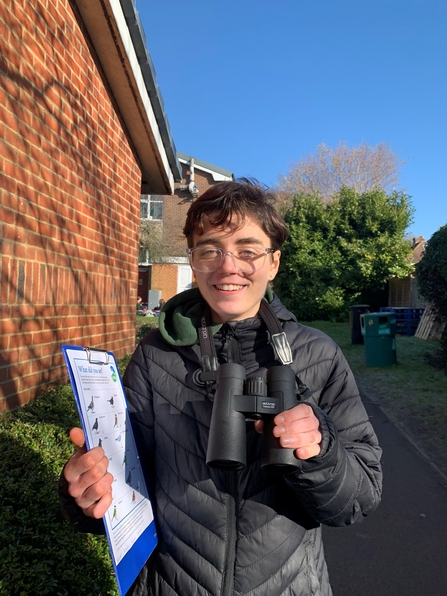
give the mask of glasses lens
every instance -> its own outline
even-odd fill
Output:
[[[193,269],[197,271],[204,272],[213,271],[217,269],[220,265],[222,257],[222,250],[215,248],[205,248],[199,247],[191,250],[189,254],[190,256],[190,262]]]
[[[195,271],[204,272],[210,272],[214,271],[220,267],[224,256],[228,255],[232,258],[234,263],[242,272],[251,273],[263,267],[267,249],[260,251],[258,249],[246,248],[242,248],[232,252],[228,251],[224,253],[221,249],[212,247],[199,247],[190,250],[188,254],[191,266]]]
[[[234,259],[236,264],[242,271],[247,272],[253,272],[260,269],[263,265],[265,261],[265,250],[260,251],[259,249],[246,248],[242,248],[234,251]]]

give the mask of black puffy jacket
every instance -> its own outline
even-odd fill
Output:
[[[206,452],[213,404],[205,388],[196,383],[194,374],[200,366],[200,349],[197,339],[198,322],[205,306],[197,289],[176,296],[166,304],[160,318],[160,330],[153,330],[138,346],[125,373],[124,382],[137,444],[150,488],[159,540],[159,545],[132,589],[131,595],[184,596],[330,596],[331,592],[323,551],[320,524],[342,526],[358,522],[378,506],[381,493],[380,447],[362,403],[352,374],[339,348],[323,333],[299,324],[275,296],[269,295],[270,306],[280,320],[293,352],[292,369],[312,392],[308,400],[320,421],[323,438],[321,455],[302,462],[296,472],[285,474],[266,472],[260,466],[262,436],[255,431],[252,423],[247,423],[247,465],[241,470],[215,470],[206,465]],[[242,364],[248,373],[277,363],[266,326],[258,316],[244,321],[225,324],[214,329],[214,342],[220,364],[230,359]]]

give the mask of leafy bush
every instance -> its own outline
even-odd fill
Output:
[[[31,594],[62,596],[74,595],[81,596],[114,596],[118,595],[106,537],[77,533],[63,516],[58,497],[57,484],[62,467],[74,450],[68,438],[69,428],[80,424],[70,386],[61,386],[42,394],[34,401],[24,407],[0,416],[0,596],[27,596]]]
[[[444,319],[447,319],[447,303],[446,299],[447,291],[447,225],[444,225],[430,238],[426,245],[423,258],[416,266],[419,290],[420,294],[430,302],[439,316]]]
[[[153,329],[158,328],[158,324],[159,320],[158,317],[137,317],[136,328],[136,344],[137,344]]]
[[[419,292],[432,306],[438,319],[442,322],[447,322],[447,302],[446,298],[447,292],[447,225],[444,225],[436,232],[432,236],[427,243],[422,260],[416,266],[416,271],[418,279]],[[437,367],[447,369],[447,324],[440,340],[441,350],[434,362]]]
[[[413,210],[408,196],[402,193],[394,192],[388,195],[383,191],[377,190],[359,194],[345,186],[327,205],[319,195],[296,195],[293,200],[293,207],[285,213],[285,219],[290,231],[290,236],[283,246],[280,271],[274,282],[274,288],[288,308],[302,320],[342,320],[347,318],[350,305],[365,301],[361,293],[376,291],[393,276],[404,277],[413,271],[413,266],[410,260],[411,244],[404,237],[405,230],[412,217]]]

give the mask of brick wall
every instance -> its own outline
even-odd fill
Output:
[[[65,342],[112,349],[119,358],[133,349],[138,270],[139,203],[141,174],[86,37],[69,1],[21,0],[3,0],[0,9],[0,276],[0,410],[13,408],[34,398],[42,389],[67,379],[59,347]]]
[[[151,289],[162,291],[161,296],[165,301],[174,296],[177,292],[177,286],[178,270],[177,265],[171,264],[156,264],[152,265],[151,284]]]

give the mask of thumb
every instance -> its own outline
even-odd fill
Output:
[[[254,427],[257,432],[261,434],[263,434],[264,430],[264,421],[262,420],[256,420],[254,423]]]
[[[71,441],[76,448],[79,455],[86,452],[84,431],[80,428],[75,427],[70,430],[69,437]]]

